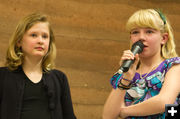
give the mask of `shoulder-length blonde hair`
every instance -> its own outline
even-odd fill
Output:
[[[168,33],[168,40],[161,48],[161,56],[166,59],[174,57],[177,57],[177,54],[175,48],[174,38],[173,31],[168,19],[167,19],[161,11],[153,9],[143,9],[134,13],[129,19],[126,25],[126,28],[129,33],[132,29],[139,27],[149,27],[158,30],[162,31],[160,32],[163,33]]]
[[[40,22],[44,22],[48,23],[49,31],[50,35],[50,39],[49,48],[47,53],[44,57],[42,61],[42,68],[44,71],[48,71],[52,69],[54,66],[54,60],[56,56],[56,52],[55,39],[53,31],[49,22],[48,21],[47,16],[43,14],[39,13],[34,13],[25,17],[19,21],[18,25],[17,25],[15,30],[10,39],[10,40],[7,52],[5,65],[11,70],[15,70],[16,69],[21,65],[23,64],[23,54],[21,48],[22,47],[18,47],[18,44],[22,39],[25,33],[35,24]]]

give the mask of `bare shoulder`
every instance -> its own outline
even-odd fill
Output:
[[[175,86],[176,84],[179,88],[180,82],[180,76],[179,78],[180,72],[180,64],[175,64],[177,65],[172,66],[168,71],[165,76],[165,85],[167,82],[168,86],[170,83],[174,85]]]
[[[165,76],[165,78],[162,88],[160,92],[160,95],[163,97],[170,97],[167,100],[164,98],[166,102],[165,104],[173,104],[180,91],[180,86],[179,88],[180,82],[180,76],[179,78],[180,72],[180,64],[175,64],[177,65],[173,65],[168,71]]]
[[[177,65],[173,65],[169,70],[167,73],[168,74],[175,74],[180,75],[180,64],[175,64]]]

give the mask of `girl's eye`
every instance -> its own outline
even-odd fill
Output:
[[[46,34],[42,36],[45,40],[46,39],[48,38],[48,34],[47,36]]]
[[[140,32],[137,31],[132,31],[131,34],[136,34]]]
[[[145,32],[149,33],[153,33],[153,31],[152,30],[148,30]]]
[[[31,34],[32,37],[37,37],[37,35],[35,34]]]

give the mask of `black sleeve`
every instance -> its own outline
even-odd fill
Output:
[[[2,78],[3,80],[2,75],[2,68],[0,68],[0,106],[1,106],[2,93]],[[0,108],[0,109],[1,109],[2,108]]]
[[[0,67],[0,119],[1,119],[1,112],[2,104],[1,106],[2,102],[2,97],[3,93],[2,95],[3,91],[3,86],[4,74],[3,76],[4,72],[4,68],[2,67]]]
[[[60,93],[61,97],[61,103],[62,109],[63,119],[76,119],[76,117],[74,113],[73,108],[71,96],[70,89],[67,77],[66,76],[63,72],[56,70],[55,71],[55,72],[58,77],[60,83],[61,91],[60,90],[61,94]]]
[[[62,97],[62,101],[63,115],[63,119],[76,119],[73,109],[73,107],[71,97],[70,89],[68,81],[66,76],[64,73],[63,78],[63,88]]]
[[[1,105],[2,95],[2,79],[1,72],[2,72],[0,68],[0,119],[1,119],[1,107],[2,109]]]

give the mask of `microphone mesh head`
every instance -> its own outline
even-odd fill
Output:
[[[144,46],[143,42],[139,40],[140,41],[135,42],[132,46],[132,50],[131,48],[132,51],[136,46],[139,46],[140,50],[139,52],[140,54],[143,50]]]

